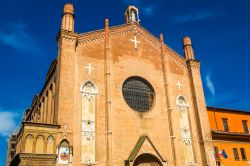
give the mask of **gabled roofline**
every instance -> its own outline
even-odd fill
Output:
[[[131,26],[135,26],[146,34],[151,38],[153,43],[160,49],[160,44],[161,46],[160,39],[150,32],[145,28],[136,22],[132,22],[134,23],[122,24],[118,25],[109,27],[110,32],[110,36],[112,36],[116,34],[115,30],[116,30],[124,28]],[[78,33],[78,39],[79,43],[81,43],[85,40],[89,41],[89,39],[88,37],[92,35],[97,35],[92,37],[95,39],[93,40],[98,39],[104,39],[104,29],[98,29],[100,30],[96,30],[88,32],[82,33]],[[165,53],[168,51],[172,52],[174,57],[178,59],[179,63],[184,64],[182,65],[186,66],[186,59],[180,54],[174,50],[168,45],[164,42],[164,45]]]
[[[159,157],[160,157],[161,161],[166,162],[165,158],[164,160],[163,158],[155,147],[154,145],[147,135],[142,135],[138,140],[135,146],[127,160],[130,161],[134,161],[134,160],[138,154],[138,153],[140,150],[142,146],[146,139],[149,141],[156,153]]]

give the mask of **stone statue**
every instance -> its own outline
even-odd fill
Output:
[[[136,21],[136,16],[134,11],[131,11],[131,21]]]

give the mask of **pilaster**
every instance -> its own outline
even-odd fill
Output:
[[[48,108],[47,112],[49,112],[47,114],[46,123],[51,124],[51,120],[52,110],[52,92],[51,87],[48,91],[48,99],[47,97]]]
[[[51,109],[51,124],[54,124],[55,122],[54,118],[55,120],[55,115],[54,117],[55,113],[55,83],[52,83],[52,99],[51,104],[52,102]]]
[[[214,156],[213,151],[212,139],[211,134],[208,117],[204,94],[203,89],[200,73],[200,62],[195,60],[189,59],[188,61],[187,59],[187,64],[191,89],[192,101],[194,108],[195,117],[197,133],[199,142],[200,151],[202,159],[202,164],[207,166],[212,166],[216,165]]]
[[[170,90],[168,82],[168,77],[169,73],[167,67],[167,63],[168,61],[166,55],[164,53],[164,43],[163,34],[160,35],[161,49],[161,56],[162,68],[164,84],[164,92],[166,101],[165,101],[166,103],[168,115],[168,125],[170,133],[170,143],[172,158],[173,165],[176,165],[176,156],[175,143],[174,139],[175,139],[173,130],[172,119],[172,109],[171,104],[169,100],[169,96]]]
[[[48,96],[47,91],[44,98],[44,102],[43,115],[43,123],[46,123],[47,114],[48,108],[48,99],[47,101]]]
[[[105,75],[105,100],[106,118],[106,131],[107,137],[106,135],[107,147],[107,160],[106,158],[107,166],[112,166],[112,128],[111,105],[111,80],[110,82],[111,72],[110,66],[111,60],[110,50],[109,37],[109,22],[107,18],[105,21],[105,54],[104,52],[105,60],[104,58],[105,63],[104,67]]]

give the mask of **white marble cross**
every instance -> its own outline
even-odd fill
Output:
[[[134,40],[131,39],[130,41],[134,42],[134,46],[136,50],[137,48],[137,43],[140,43],[140,41],[138,41],[136,35],[134,35]]]
[[[176,84],[178,86],[179,92],[181,90],[181,86],[184,86],[182,85],[184,84],[180,83],[179,79]]]
[[[91,63],[89,63],[88,66],[86,66],[84,67],[88,69],[88,75],[91,75],[91,70],[96,69],[92,67]]]

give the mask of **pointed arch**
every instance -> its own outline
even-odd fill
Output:
[[[186,97],[184,97],[180,95],[176,98],[176,105],[179,106],[189,107],[189,105],[185,98]]]
[[[97,95],[98,93],[98,89],[94,82],[93,82],[89,80],[86,81],[81,85],[80,90],[82,93],[88,94],[92,94]]]

